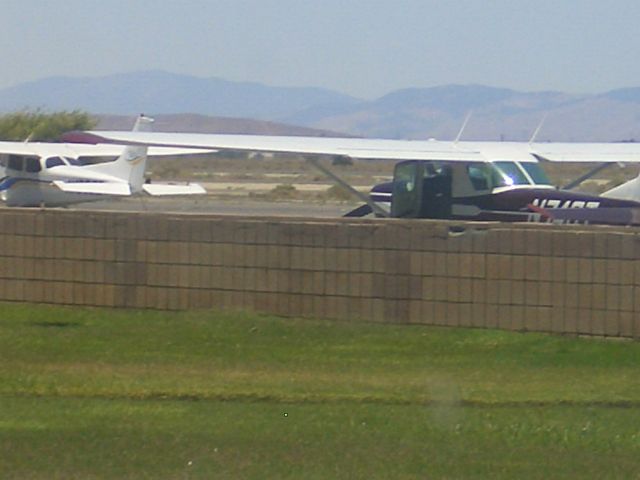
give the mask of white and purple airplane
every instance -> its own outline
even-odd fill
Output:
[[[357,216],[373,213],[379,216],[473,220],[530,221],[569,223],[640,224],[640,177],[631,180],[599,196],[576,192],[572,188],[609,164],[640,163],[640,143],[553,143],[515,142],[454,142],[344,138],[130,132],[91,131],[69,133],[64,137],[67,141],[91,143],[113,143],[139,147],[146,146],[302,154],[329,176],[360,197],[365,204],[346,215]],[[360,160],[381,159],[396,162],[393,181],[373,187],[369,195],[362,195],[315,160],[318,155],[342,156]],[[596,168],[566,188],[560,189],[551,184],[540,164],[547,162],[585,162],[597,164]]]

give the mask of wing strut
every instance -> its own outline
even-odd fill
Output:
[[[464,132],[469,121],[472,115],[472,111],[469,111],[466,116],[460,129],[453,143],[457,146],[462,136],[463,132]]]
[[[576,187],[586,180],[613,164],[610,162],[606,162],[599,165],[583,175],[562,187],[560,188],[568,190],[572,189]]]
[[[391,214],[372,201],[369,196],[360,192],[354,188],[347,182],[336,175],[332,171],[321,165],[316,157],[305,157],[312,165],[339,185],[348,190],[353,195],[361,200],[369,206],[373,212],[383,217],[389,217]]]
[[[532,135],[532,136],[529,141],[529,146],[531,147],[535,141],[537,137],[537,136],[541,129],[547,117],[547,113],[545,113],[537,127]]]

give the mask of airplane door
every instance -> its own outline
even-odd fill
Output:
[[[422,186],[424,173],[424,167],[421,161],[406,161],[396,164],[394,171],[394,177],[392,195],[391,216],[398,218],[417,218],[421,216],[422,196]]]
[[[422,205],[420,217],[423,218],[446,219],[451,218],[452,210],[452,173],[450,167],[444,165],[436,175],[425,177],[423,182],[422,199]]]

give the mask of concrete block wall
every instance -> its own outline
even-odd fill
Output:
[[[0,213],[0,300],[56,304],[176,310],[218,308],[245,309],[280,315],[391,322],[630,337],[640,337],[640,230],[625,228],[387,220],[257,218],[143,213],[70,212],[54,210],[2,209]]]

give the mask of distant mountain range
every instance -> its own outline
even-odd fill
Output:
[[[165,118],[164,128],[182,131],[218,131],[230,133],[313,134],[327,135],[336,132],[360,136],[394,138],[455,138],[468,111],[474,112],[463,134],[463,139],[508,140],[528,140],[542,119],[547,115],[537,140],[572,141],[619,141],[640,140],[640,88],[621,89],[594,95],[575,95],[554,91],[526,92],[476,85],[455,85],[397,90],[376,100],[363,100],[326,89],[312,88],[273,87],[255,83],[229,81],[217,78],[201,78],[155,71],[88,78],[53,77],[0,89],[0,112],[6,112],[26,108],[44,108],[49,110],[78,109],[100,115],[101,127],[114,129],[120,115],[134,115],[141,112]]]
[[[243,134],[266,135],[317,136],[343,137],[348,136],[340,132],[329,131],[269,121],[228,117],[214,117],[198,114],[154,114],[153,130],[159,132],[200,133]],[[97,121],[97,130],[130,130],[135,123],[136,115],[117,115],[93,114]]]
[[[153,131],[158,132],[201,133],[240,133],[256,135],[286,135],[320,137],[346,137],[353,136],[344,133],[273,122],[243,118],[223,117],[211,117],[194,113],[176,113],[174,114],[154,114]],[[110,115],[96,114],[95,116],[98,122],[96,129],[101,130],[130,130],[135,122],[137,115]]]

